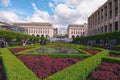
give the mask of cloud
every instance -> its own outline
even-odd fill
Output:
[[[14,14],[16,13],[5,11],[0,11],[0,21],[12,22],[19,21],[21,20],[19,18],[18,15]]]
[[[10,0],[2,0],[2,4],[0,5],[7,7],[10,5]]]
[[[65,4],[60,4],[56,7],[55,12],[56,17],[57,15],[57,20],[56,20],[58,24],[59,24],[59,23],[63,25],[66,24],[72,23],[78,19],[79,15],[80,14],[76,14],[78,13],[76,9],[72,9],[68,6]]]
[[[54,3],[50,2],[49,1],[49,6],[53,12],[53,15],[49,15],[49,13],[45,11],[42,11],[38,9],[35,3],[32,3],[33,8],[35,12],[28,20],[34,21],[38,21],[47,22],[54,24],[54,26],[60,29],[61,30],[66,29],[69,23],[70,24],[82,24],[87,23],[87,20],[88,16],[89,16],[99,7],[108,0],[90,0],[92,1],[88,0],[53,0]]]
[[[50,7],[52,12],[54,12],[55,8],[55,5],[53,3],[49,2],[49,7]]]
[[[49,1],[49,6],[51,10],[53,13],[53,15],[50,15],[48,11],[46,11],[38,9],[38,8],[35,3],[32,3],[32,6],[34,10],[34,13],[31,15],[29,15],[23,20],[27,21],[32,22],[48,22],[53,24],[53,26],[59,28],[61,30],[66,30],[67,26],[70,24],[83,24],[87,22],[87,18],[96,10],[108,0],[54,0],[50,2]],[[14,12],[0,11],[0,20],[11,21],[17,21],[17,20],[21,21],[20,16],[17,15],[19,14]]]
[[[33,8],[34,10],[34,14],[31,15],[33,16],[27,16],[26,20],[28,21],[35,22],[48,22],[48,19],[50,16],[47,11],[42,11],[38,9],[35,3],[32,3]]]

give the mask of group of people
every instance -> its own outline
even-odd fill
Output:
[[[104,48],[107,49],[111,49],[111,44],[106,43],[105,45],[104,43]]]
[[[2,48],[8,47],[8,43],[4,40],[3,39],[0,45],[1,49]]]

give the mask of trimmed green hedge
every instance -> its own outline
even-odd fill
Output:
[[[86,78],[90,72],[96,68],[101,62],[103,57],[107,56],[109,53],[109,51],[107,50],[103,50],[105,51],[102,51],[94,56],[91,57],[86,59],[81,62],[77,63],[74,65],[72,65],[72,66],[65,69],[61,71],[60,72],[53,75],[47,78],[46,80],[86,80]]]
[[[74,38],[73,41],[74,42],[76,43],[80,41],[83,42],[89,40],[97,40],[95,41],[104,40],[106,42],[107,42],[112,39],[116,39],[119,44],[120,42],[120,31],[114,31],[116,32],[105,33],[91,36],[84,37],[78,38]]]
[[[32,35],[20,33],[7,30],[0,30],[0,37],[5,38],[11,39],[18,38],[22,38],[26,39],[30,38],[35,39],[40,39],[40,37],[30,36]]]
[[[36,48],[40,48],[40,46],[34,47],[33,49],[24,51],[16,54],[17,55],[27,55],[42,56],[46,55],[51,56],[57,58],[59,57],[64,58],[87,58],[80,62],[76,63],[76,64],[64,69],[64,70],[58,72],[52,75],[45,79],[46,80],[86,80],[86,78],[92,70],[93,70],[103,61],[115,63],[120,63],[120,59],[118,58],[107,57],[109,56],[109,50],[107,50],[99,48],[94,48],[81,45],[77,45],[73,47],[78,49],[81,48],[87,48],[98,49],[102,51],[97,54],[93,56],[85,54],[30,54],[26,53]],[[0,56],[2,56],[2,61],[4,68],[5,73],[6,71],[5,75],[6,73],[6,79],[9,80],[39,80],[32,71],[31,71],[18,59],[7,49],[6,48],[2,48],[1,50],[0,48],[0,54],[1,52]]]
[[[6,77],[6,80],[39,80],[34,73],[27,68],[20,60],[16,58],[17,57],[13,55],[8,49],[4,48],[0,49],[0,50],[2,54],[1,53],[2,58],[2,62],[3,64]]]
[[[25,53],[27,54],[16,54],[16,56],[22,55],[33,56],[50,56],[56,58],[78,58],[82,59],[86,58],[91,57],[90,55],[82,54],[29,54]]]
[[[120,58],[109,57],[105,57],[101,60],[103,61],[111,63],[116,63],[120,64]]]

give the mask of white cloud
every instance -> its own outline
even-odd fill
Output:
[[[49,6],[51,9],[53,13],[55,9],[55,5],[53,3],[49,2]]]
[[[53,0],[54,4],[57,5],[61,3],[64,3],[66,1],[64,0]]]
[[[37,4],[33,3],[32,4],[34,10],[34,14],[32,16],[28,16],[26,19],[27,21],[38,22],[48,22],[48,18],[51,16],[47,13],[49,12],[39,10],[36,5]]]
[[[73,23],[79,24],[83,24],[87,22],[87,19],[89,15],[90,15],[99,7],[108,0],[96,0],[98,1],[94,0],[53,0],[54,3],[50,2],[49,1],[49,6],[53,12],[53,13],[52,17],[51,14],[50,16],[48,12],[39,10],[36,6],[35,3],[32,3],[32,5],[35,11],[35,12],[31,17],[30,16],[28,20],[35,21],[49,22],[53,24],[54,24],[54,26],[58,28],[63,30],[63,28],[66,29],[67,25],[70,24],[75,24]]]
[[[2,0],[2,4],[0,4],[4,6],[7,7],[10,5],[10,0]]]
[[[19,17],[14,13],[13,12],[1,11],[0,12],[0,21],[12,22],[19,21],[20,21]]]
[[[80,5],[81,1],[82,2],[86,0],[65,0],[65,3],[70,6],[76,6]]]
[[[96,9],[97,11],[97,8],[104,4],[107,0],[54,0],[51,2],[49,2],[49,6],[52,11],[53,11],[53,15],[51,15],[46,11],[39,10],[35,3],[32,3],[32,6],[34,10],[34,13],[30,16],[29,14],[25,19],[26,21],[37,22],[48,22],[53,24],[55,28],[56,27],[59,28],[61,30],[66,29],[68,24],[75,24],[73,23],[79,24],[83,24],[88,21],[87,20],[88,16],[90,16]],[[18,15],[12,12],[8,12],[0,11],[0,20],[11,21],[15,21],[19,20],[20,22],[20,17],[18,17]]]
[[[55,12],[56,17],[57,15],[57,21],[58,25],[59,23],[63,25],[64,23],[64,25],[66,24],[73,23],[76,19],[77,21],[78,16],[79,18],[79,13],[78,15],[76,9],[74,9],[68,8],[70,7],[65,4],[60,4],[56,7]]]

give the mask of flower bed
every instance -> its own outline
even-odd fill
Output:
[[[95,70],[91,72],[87,79],[88,80],[120,80],[120,64],[112,63],[102,62]]]
[[[94,55],[100,52],[99,50],[90,49],[86,48],[80,48],[83,50],[89,53]]]
[[[120,58],[120,53],[118,53],[110,52],[110,55],[111,57]]]
[[[40,78],[41,79],[47,78],[49,76],[67,67],[73,65],[71,64],[76,64],[74,63],[81,61],[80,59],[66,58],[54,58],[47,56],[37,57],[39,56],[24,56],[22,55],[17,57],[30,69],[36,74],[36,76]]]
[[[32,48],[13,48],[9,50],[14,54],[25,50],[27,50]]]
[[[4,78],[3,71],[3,67],[1,63],[0,64],[0,80],[6,80]]]
[[[50,53],[60,54],[58,53],[65,54],[80,54],[80,52],[72,48],[64,47],[43,47],[41,48],[40,48],[36,50],[29,52],[32,53],[45,53],[52,54]]]

